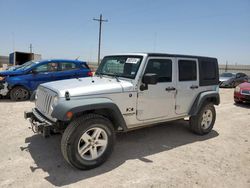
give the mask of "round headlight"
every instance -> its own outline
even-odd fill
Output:
[[[235,87],[235,92],[240,92],[240,87],[238,86]]]
[[[53,106],[57,105],[58,101],[58,96],[54,97],[53,105],[55,105]]]
[[[58,96],[55,96],[53,100],[53,102],[50,107],[53,112],[54,106],[56,106],[58,103],[58,98],[59,100]]]
[[[5,77],[1,77],[0,75],[0,81],[2,81],[6,78]]]

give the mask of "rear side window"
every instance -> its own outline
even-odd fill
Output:
[[[61,63],[60,64],[60,70],[63,71],[72,70],[77,69],[77,67],[75,63],[67,62],[63,62]]]
[[[85,69],[89,69],[88,65],[84,63],[83,64],[82,62],[81,67]]]
[[[197,70],[196,61],[190,60],[180,60],[178,61],[179,75],[179,81],[190,81],[197,80]]]
[[[171,82],[172,80],[172,61],[168,59],[150,59],[148,62],[145,72],[146,73],[154,73],[158,75],[158,82]]]
[[[51,63],[44,64],[39,66],[34,69],[35,71],[39,73],[42,72],[54,72],[58,70],[58,63],[51,62]]]
[[[203,61],[200,66],[201,66],[200,68],[202,72],[202,76],[203,80],[212,80],[216,79],[216,66],[214,62]]]
[[[218,85],[219,81],[219,77],[218,64],[217,59],[213,58],[206,58],[204,57],[199,59],[199,70],[200,82],[199,80],[200,86],[217,85]],[[229,75],[224,75],[227,76],[231,76]]]

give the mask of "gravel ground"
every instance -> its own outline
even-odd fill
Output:
[[[117,142],[114,152],[108,161],[100,167],[89,171],[81,171],[74,169],[67,164],[62,157],[60,150],[60,142],[61,136],[58,135],[45,139],[38,135],[33,134],[29,127],[29,123],[23,119],[23,111],[31,109],[34,104],[29,102],[22,102],[14,103],[7,100],[0,100],[0,139],[0,187],[52,187],[56,186],[75,187],[183,187],[230,187],[235,188],[250,187],[250,105],[244,105],[238,106],[233,103],[233,89],[221,89],[221,103],[219,107],[216,107],[217,113],[217,118],[214,129],[211,133],[205,136],[197,136],[188,131],[188,121],[177,121],[139,130],[117,135]]]

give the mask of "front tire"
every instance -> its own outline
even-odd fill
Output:
[[[94,168],[100,165],[106,161],[112,152],[115,140],[115,134],[113,126],[111,122],[106,118],[100,115],[94,114],[88,114],[76,119],[69,124],[64,133],[61,142],[61,149],[63,156],[68,163],[73,166],[79,169],[85,170]]]
[[[216,112],[213,104],[211,103],[206,103],[208,104],[203,105],[201,109],[200,110],[197,115],[193,116],[191,116],[190,121],[190,127],[193,132],[200,135],[204,135],[209,133],[213,128],[216,118]]]
[[[10,92],[10,97],[12,101],[24,101],[29,99],[30,95],[29,91],[25,88],[21,86],[17,86],[13,88]]]

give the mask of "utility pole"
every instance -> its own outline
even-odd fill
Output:
[[[225,72],[227,72],[228,66],[228,61],[226,61]]]
[[[32,45],[31,43],[29,49],[30,47],[30,53],[32,53]]]
[[[101,43],[101,38],[102,26],[102,22],[108,22],[108,20],[106,20],[102,19],[102,15],[101,13],[99,19],[93,18],[94,21],[98,21],[99,23],[99,38],[98,53],[98,66],[100,63],[100,57]]]

